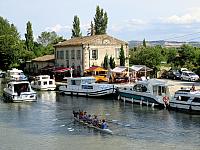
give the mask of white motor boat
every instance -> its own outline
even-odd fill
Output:
[[[6,88],[4,88],[3,93],[4,101],[9,102],[19,102],[32,101],[36,101],[37,99],[37,95],[35,91],[33,90],[32,89],[29,82],[27,81],[11,81],[7,83]]]
[[[60,93],[63,93],[69,95],[85,96],[92,97],[97,97],[107,95],[112,95],[114,92],[114,86],[110,84],[105,84],[95,83],[96,81],[97,80],[93,77],[78,77],[76,78],[68,78],[67,80],[67,84],[65,85],[61,85],[59,88]]]
[[[31,82],[31,87],[37,90],[50,91],[55,90],[56,88],[55,79],[51,79],[49,75],[38,75],[40,76],[36,76],[34,81]]]
[[[118,94],[118,99],[128,102],[141,104],[155,106],[164,107],[168,106],[169,100],[170,98],[169,89],[168,85],[164,82],[156,79],[151,79],[147,80],[141,81],[136,82],[136,84],[130,86],[122,87],[118,87],[116,90],[117,96]]]
[[[192,113],[200,114],[200,91],[198,91],[190,89],[185,89],[183,88],[175,92],[174,97],[169,103],[170,105],[170,109],[178,110],[187,112]]]
[[[14,80],[27,80],[27,78],[24,74],[22,70],[19,70],[15,68],[12,68],[12,70],[7,70],[6,79],[8,82]]]

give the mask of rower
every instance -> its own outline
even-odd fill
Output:
[[[103,129],[107,129],[107,124],[104,118],[102,121],[101,128]]]
[[[82,120],[83,118],[83,121],[87,121],[88,119],[87,112],[84,112],[83,116]]]
[[[83,119],[83,111],[80,111],[79,109],[79,119]]]
[[[75,118],[78,118],[78,114],[80,113],[73,110],[73,114]]]
[[[99,121],[96,115],[95,115],[93,120],[92,123],[94,126],[98,126],[99,122]]]

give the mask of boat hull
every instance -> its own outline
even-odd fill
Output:
[[[170,106],[170,110],[181,111],[179,112],[184,112],[192,114],[200,114],[200,103],[198,104],[192,104],[179,102],[173,101],[171,101],[169,105]]]
[[[99,91],[91,90],[81,90],[83,91],[79,90],[70,90],[66,89],[64,90],[60,90],[59,89],[60,93],[73,96],[79,96],[94,97],[108,96],[112,96],[114,93],[114,88],[108,88],[110,89],[98,90]]]
[[[17,94],[12,94],[5,91],[3,93],[4,101],[7,102],[33,102],[37,101],[37,97],[36,93],[26,93],[25,95],[25,93],[18,96]]]
[[[34,90],[43,91],[54,91],[56,89],[56,85],[55,87],[39,87],[31,86]]]
[[[135,92],[136,93],[132,92],[132,93],[124,91],[120,91],[119,93],[118,91],[118,98],[119,96],[118,100],[119,99],[126,102],[135,103],[145,105],[149,106],[148,105],[152,106],[159,107],[163,108],[164,107],[164,103],[161,103],[159,102],[157,97],[155,96],[153,96],[147,93],[139,93],[139,94]]]

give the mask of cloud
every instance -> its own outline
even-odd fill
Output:
[[[128,20],[125,20],[120,23],[116,24],[112,24],[110,28],[111,31],[116,32],[122,31],[125,30],[134,30],[142,27],[148,24],[149,23],[145,21],[140,19],[132,19]]]
[[[53,31],[57,32],[66,31],[67,29],[67,31],[71,30],[71,27],[69,26],[63,26],[59,24],[55,24],[57,25],[51,27],[47,27],[46,26],[45,31]]]
[[[45,31],[49,31],[62,32],[64,31],[67,32],[65,31],[70,32],[72,28],[72,26],[68,25],[62,26],[64,25],[57,24],[51,27],[47,27],[46,26]],[[85,32],[89,29],[90,25],[90,23],[85,23],[80,25],[81,31],[82,29],[84,33]]]
[[[173,15],[166,18],[164,18],[161,20],[165,23],[174,24],[187,24],[200,23],[200,8],[191,8],[189,9],[188,9],[187,13],[182,15]]]

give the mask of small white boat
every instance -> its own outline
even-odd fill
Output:
[[[110,95],[114,93],[114,86],[110,84],[105,84],[95,83],[96,81],[97,80],[93,77],[79,77],[77,78],[68,78],[67,80],[67,84],[65,85],[61,85],[59,88],[60,93],[63,93],[69,95],[84,96],[93,97],[97,97],[106,95]]]
[[[38,75],[40,76],[36,76],[34,81],[31,82],[31,87],[37,90],[50,91],[55,90],[56,88],[55,80],[50,78],[50,76],[48,75]]]
[[[37,95],[35,91],[33,91],[31,87],[29,82],[27,81],[10,81],[9,83],[8,81],[6,88],[4,88],[3,93],[4,101],[9,102],[19,102],[36,101],[37,99]]]
[[[181,89],[177,91],[176,91],[174,95],[174,98],[169,102],[170,106],[171,109],[183,111],[191,113],[200,114],[200,91],[193,90],[189,89]]]
[[[7,70],[7,72],[6,77],[5,77],[8,82],[14,80],[27,80],[27,78],[24,74],[22,70],[19,70],[15,68],[12,68],[12,70]]]
[[[83,121],[84,120],[77,119],[79,118],[74,117],[74,120],[89,127],[89,128],[93,128],[99,131],[104,133],[113,134],[112,130],[108,129],[109,128],[105,129],[104,129],[94,126],[93,125]]]
[[[150,80],[139,81],[135,84],[131,86],[121,87],[120,89],[120,87],[116,89],[116,92],[118,96],[118,99],[120,99],[127,102],[142,104],[147,105],[162,107],[166,107],[168,105],[170,96],[169,89],[168,85],[164,82],[156,79],[148,79]]]

